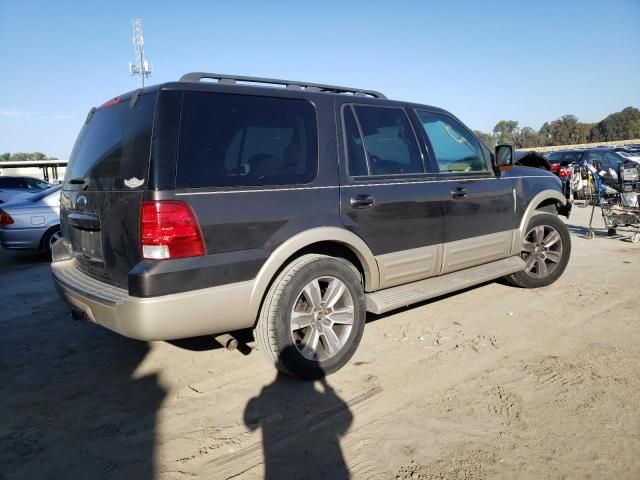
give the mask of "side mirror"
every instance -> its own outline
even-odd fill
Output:
[[[494,167],[497,171],[501,172],[510,169],[513,165],[513,146],[508,144],[503,144],[501,145],[497,145],[495,149],[495,161]]]

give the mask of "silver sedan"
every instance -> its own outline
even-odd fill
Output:
[[[60,238],[60,194],[61,186],[55,186],[39,193],[33,194],[27,194],[18,198],[14,198],[11,202],[0,205],[0,246],[9,249],[26,249],[43,250],[49,253],[54,242]]]

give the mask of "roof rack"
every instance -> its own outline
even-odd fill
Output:
[[[289,89],[333,93],[347,93],[356,96],[365,97],[367,96],[380,99],[386,99],[387,97],[381,93],[376,91],[345,87],[297,81],[246,76],[230,75],[202,72],[193,72],[183,75],[180,79],[181,82],[199,82],[204,79],[217,80],[219,84],[235,85],[239,82],[262,84],[282,85]]]

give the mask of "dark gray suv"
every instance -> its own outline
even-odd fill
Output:
[[[281,371],[307,378],[336,371],[351,358],[363,334],[366,312],[382,313],[503,276],[522,288],[550,285],[565,270],[571,247],[567,229],[557,214],[568,215],[570,209],[557,176],[539,169],[513,166],[511,146],[498,146],[494,157],[466,126],[443,109],[387,99],[379,92],[302,82],[193,72],[176,81],[121,95],[91,110],[75,144],[66,174],[61,201],[62,240],[54,246],[53,274],[60,292],[74,313],[133,339],[164,340],[253,328],[258,347]]]

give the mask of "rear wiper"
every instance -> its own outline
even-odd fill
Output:
[[[85,177],[78,177],[69,180],[68,183],[74,185],[81,185],[83,190],[87,189],[89,185],[89,179]]]

